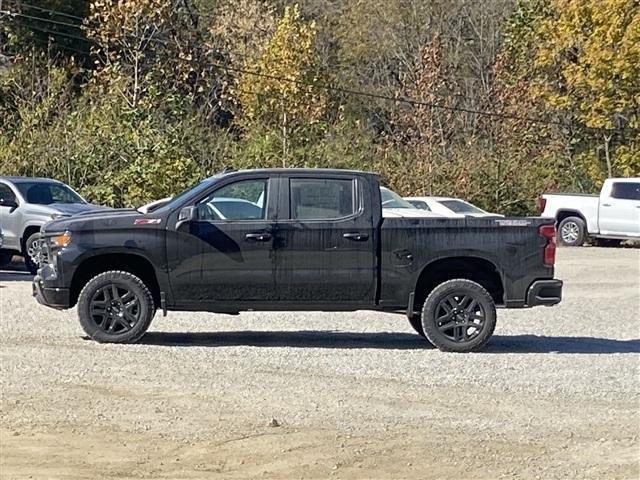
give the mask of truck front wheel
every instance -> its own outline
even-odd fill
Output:
[[[422,325],[426,337],[434,346],[443,351],[458,352],[468,352],[480,350],[488,341],[492,335],[496,324],[496,311],[494,302],[490,294],[478,283],[464,279],[453,279],[438,285],[428,296],[423,307],[422,316]]]
[[[155,314],[155,307],[152,294],[142,280],[133,274],[122,271],[109,271],[100,274],[91,279],[81,291],[78,301],[78,313],[81,326],[89,337],[101,343],[133,343],[139,340],[146,332]]]
[[[558,227],[558,236],[561,244],[568,246],[582,246],[585,240],[586,230],[585,222],[580,217],[567,217],[561,221]]]

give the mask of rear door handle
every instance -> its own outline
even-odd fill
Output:
[[[609,207],[612,205],[610,204],[602,204],[603,207]]]
[[[366,241],[369,237],[369,235],[355,232],[351,233],[345,233],[343,234],[343,238],[355,241]]]
[[[245,235],[245,239],[251,241],[264,242],[268,241],[272,239],[272,235],[268,233],[249,233]]]

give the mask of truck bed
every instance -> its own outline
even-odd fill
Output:
[[[554,268],[543,264],[543,250],[547,241],[539,232],[540,226],[553,224],[555,220],[537,217],[499,218],[388,218],[383,220],[381,231],[381,250],[380,254],[381,278],[380,304],[385,307],[398,306],[406,307],[413,289],[424,270],[431,270],[431,277],[438,266],[440,259],[455,257],[461,259],[458,268],[470,270],[475,269],[480,263],[491,264],[505,289],[497,294],[496,303],[503,306],[517,307],[524,306],[527,289],[533,279],[553,278]],[[421,292],[414,292],[417,299]]]

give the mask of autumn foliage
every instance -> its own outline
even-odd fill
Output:
[[[28,3],[5,0],[2,6],[14,13],[0,18],[0,174],[42,175],[67,181],[95,202],[116,206],[135,205],[172,194],[225,167],[326,166],[379,171],[388,185],[404,194],[459,195],[492,210],[507,213],[534,213],[537,194],[547,190],[596,191],[606,176],[640,175],[640,4],[635,0],[490,0],[479,2],[376,0],[369,2],[302,0],[296,4],[280,0],[90,0],[32,0]]]

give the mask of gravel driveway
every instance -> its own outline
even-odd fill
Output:
[[[640,249],[561,248],[556,275],[565,281],[565,298],[559,307],[500,311],[496,335],[482,354],[446,354],[431,348],[411,330],[404,316],[366,312],[346,313],[247,313],[236,316],[178,313],[157,317],[140,345],[102,345],[83,339],[74,311],[55,311],[39,306],[31,296],[29,277],[23,272],[0,272],[1,424],[0,478],[17,478],[381,478],[555,478],[634,479],[640,477]]]

